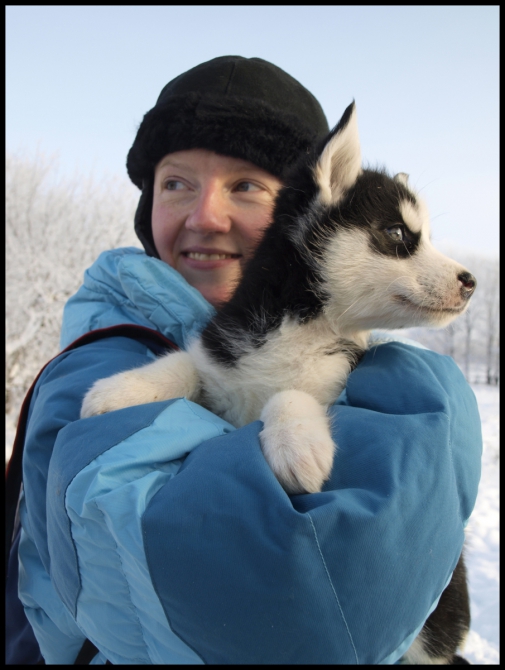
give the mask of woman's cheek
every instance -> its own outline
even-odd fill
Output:
[[[261,216],[257,216],[252,222],[247,231],[246,238],[247,251],[245,255],[249,258],[251,257],[259,244],[271,222],[272,208],[263,212]]]
[[[177,224],[172,218],[164,213],[162,208],[153,209],[152,220],[152,225],[153,237],[156,248],[162,260],[174,267],[175,260],[174,256],[177,238]]]

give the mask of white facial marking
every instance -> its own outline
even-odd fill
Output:
[[[348,229],[338,231],[328,246],[323,263],[324,287],[331,297],[325,309],[328,319],[342,332],[346,334],[364,329],[381,328],[404,328],[416,326],[427,326],[442,327],[464,312],[469,303],[462,296],[458,275],[467,269],[437,251],[424,235],[425,222],[421,222],[422,239],[416,251],[405,259],[379,253],[371,247],[368,232],[364,230]]]
[[[419,233],[422,227],[423,222],[417,207],[407,200],[403,200],[400,204],[399,208],[402,216],[403,220],[410,230],[415,233]]]
[[[430,219],[428,209],[423,199],[412,191],[412,192],[416,199],[416,203],[414,204],[408,200],[402,200],[399,206],[400,212],[405,223],[412,232],[417,233],[422,232],[424,238],[429,239],[430,233]]]

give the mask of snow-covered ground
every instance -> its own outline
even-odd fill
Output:
[[[463,654],[472,664],[499,664],[499,472],[499,388],[476,384],[471,386],[476,394],[482,421],[483,439],[483,453],[482,474],[476,506],[467,528],[467,563],[470,587],[472,620],[471,630]],[[6,416],[6,456],[9,456],[14,436],[14,427],[11,420]]]
[[[470,633],[463,654],[472,664],[499,664],[499,490],[499,388],[474,384],[472,387],[476,395],[482,422],[483,440],[483,451],[482,474],[475,508],[467,528],[467,564],[469,575],[472,623]]]

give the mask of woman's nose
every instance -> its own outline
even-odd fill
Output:
[[[192,231],[206,234],[209,233],[219,233],[228,232],[231,226],[231,222],[228,210],[226,198],[221,189],[218,185],[210,185],[199,192],[193,207],[186,220],[186,227]]]

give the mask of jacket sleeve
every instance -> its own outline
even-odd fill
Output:
[[[20,575],[21,595],[47,662],[72,662],[85,634],[111,663],[394,663],[417,634],[450,578],[463,546],[463,529],[474,505],[480,472],[480,423],[473,394],[452,359],[399,343],[384,344],[370,350],[349,379],[346,391],[332,409],[334,436],[338,445],[331,479],[320,494],[287,496],[266,464],[259,446],[260,421],[237,430],[202,408],[183,399],[131,408],[79,421],[80,400],[92,380],[141,363],[147,354],[137,342],[110,341],[77,349],[42,377],[33,407],[26,447],[21,563],[32,561]]]
[[[147,347],[134,339],[120,337],[104,339],[60,355],[45,368],[35,387],[29,410],[23,461],[23,475],[24,489],[20,506],[22,529],[19,553],[19,595],[47,663],[73,663],[87,633],[73,609],[69,609],[65,591],[72,583],[72,561],[78,560],[75,554],[65,564],[65,532],[69,527],[69,521],[58,516],[57,504],[67,493],[61,487],[61,479],[66,472],[65,468],[82,468],[111,446],[108,436],[114,441],[117,427],[124,432],[117,438],[120,442],[125,433],[138,431],[152,420],[152,413],[139,418],[133,416],[134,426],[115,414],[104,416],[98,423],[100,432],[88,433],[88,429],[93,427],[93,420],[79,421],[80,406],[85,393],[95,380],[152,361],[153,355]],[[84,441],[75,451],[73,442],[66,448],[66,430],[72,427]],[[53,478],[53,459],[58,452],[60,460]]]

